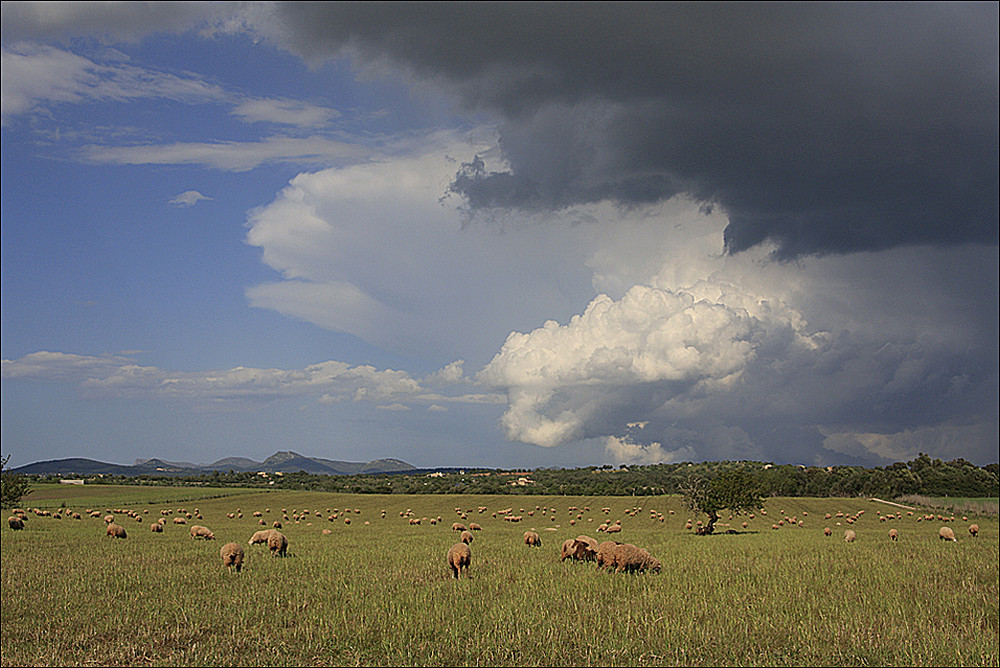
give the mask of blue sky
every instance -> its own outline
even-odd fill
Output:
[[[843,5],[620,5],[416,3],[24,3],[3,4],[2,249],[2,447],[12,466],[53,458],[82,457],[125,463],[148,457],[207,463],[232,455],[263,459],[279,449],[352,462],[395,456],[417,465],[524,467],[740,459],[816,464],[882,465],[918,455],[996,462],[998,441],[997,9],[995,4]]]

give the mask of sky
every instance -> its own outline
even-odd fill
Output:
[[[875,467],[927,455],[984,465],[998,458],[998,146],[998,4],[986,3],[375,3],[3,2],[1,267],[2,449],[10,467],[73,456],[127,464],[146,457],[207,464],[232,455],[262,460],[279,450],[350,462],[395,457],[417,466],[562,467],[730,460]]]

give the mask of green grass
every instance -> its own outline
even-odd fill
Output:
[[[2,530],[0,665],[325,666],[330,665],[775,666],[997,666],[1000,543],[996,515],[951,522],[960,542],[945,544],[936,538],[941,522],[917,522],[915,515],[880,521],[879,514],[898,509],[859,499],[771,499],[765,517],[723,519],[717,535],[697,536],[683,528],[687,514],[676,498],[347,495],[274,491],[123,488],[93,504],[93,489],[36,490],[22,506],[148,510],[142,523],[117,514],[130,536],[125,541],[105,537],[103,519],[59,520],[30,514],[25,531]],[[596,526],[606,519],[622,519],[623,531],[611,537],[645,547],[664,564],[660,575],[599,573],[592,564],[559,561],[560,542],[582,532],[604,541]],[[284,522],[290,556],[273,559],[264,547],[245,544],[258,525],[250,513],[266,509],[269,523],[286,511],[310,509],[308,519]],[[458,540],[456,506],[483,527],[472,544],[471,578],[454,581],[444,559],[447,549]],[[151,534],[147,524],[164,508],[196,507],[218,539],[208,542],[191,540],[187,527],[168,523],[163,534]],[[231,540],[247,549],[247,564],[240,575],[223,570],[218,549]],[[843,542],[844,518],[823,519],[826,513],[852,515],[860,511],[855,544]],[[493,518],[491,512],[512,506],[524,518],[517,524]],[[543,535],[541,548],[524,546],[521,535],[530,528]],[[803,526],[770,527],[785,516],[803,520]],[[570,527],[570,506],[591,508]],[[350,525],[326,517],[349,507]],[[415,527],[399,514],[409,509],[424,521]],[[966,532],[972,520],[982,527],[977,540]],[[888,541],[889,527],[899,529],[899,542]],[[650,508],[663,513],[663,522],[650,518]],[[242,519],[227,519],[239,507]]]

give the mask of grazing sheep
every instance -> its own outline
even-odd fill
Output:
[[[614,553],[620,543],[613,541],[606,541],[599,544],[595,558],[599,570],[606,567],[610,569],[615,567],[615,560]]]
[[[979,529],[978,524],[971,524],[968,529],[970,533],[974,538],[978,536]]]
[[[855,542],[856,538],[856,534],[852,529],[847,529],[845,532],[844,538],[846,542]]]
[[[950,527],[941,527],[939,531],[939,540],[957,542],[954,532]]]
[[[224,567],[235,567],[236,572],[240,572],[244,559],[244,550],[239,544],[233,542],[225,544],[221,549],[220,552]]]
[[[832,534],[832,529],[829,527],[825,527],[824,530],[824,535],[827,536],[831,536]]]
[[[278,529],[282,528],[282,523],[279,521],[274,521],[272,526],[273,526],[274,529]]]
[[[482,528],[479,524],[475,523],[470,523],[469,526],[469,530],[472,531],[478,531],[482,530]]]
[[[891,541],[897,541],[898,539],[898,531],[896,528],[892,528],[889,532],[889,537]]]
[[[178,524],[182,524],[180,525],[186,524],[186,520],[182,517],[174,517],[173,519],[173,523]]]
[[[576,543],[577,541],[574,539],[566,539],[563,543],[561,547],[561,555],[560,560],[563,561],[567,558],[571,557]]]
[[[465,525],[457,522],[452,524],[452,529],[453,531],[460,532],[467,530]]]
[[[460,537],[461,542],[466,544],[470,544],[474,539],[473,535],[470,531],[466,530],[461,532]]]
[[[107,536],[124,539],[128,537],[125,529],[123,527],[112,522],[113,523],[108,524],[106,532]]]
[[[192,539],[214,540],[214,534],[206,527],[198,525],[193,525],[190,529],[190,535]]]
[[[448,550],[447,556],[447,560],[453,574],[453,578],[458,579],[464,569],[466,578],[468,578],[468,569],[471,563],[471,550],[467,544],[463,543],[457,543]]]
[[[266,544],[269,536],[273,530],[272,529],[268,529],[255,532],[249,540],[248,544],[252,545],[257,544]]]
[[[162,533],[163,531],[163,524],[158,522],[154,522],[149,525],[151,532]]]
[[[568,558],[578,561],[594,561],[596,558],[598,543],[594,539],[581,535],[574,539],[569,539],[564,541],[561,552],[561,560]]]
[[[287,538],[280,532],[273,529],[267,539],[267,544],[273,556],[278,555],[285,557],[288,544]]]
[[[525,531],[523,539],[525,544],[530,546],[537,547],[541,547],[541,541],[540,537],[536,532],[532,531]]]
[[[613,553],[615,568],[615,572],[627,572],[631,573],[638,572],[644,572],[647,568],[655,573],[659,573],[661,569],[661,563],[650,555],[648,551],[631,544],[619,544]]]
[[[21,530],[24,528],[24,524],[20,517],[14,516],[10,516],[8,519],[8,525],[11,530]]]

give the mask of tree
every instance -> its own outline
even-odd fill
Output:
[[[0,461],[0,507],[9,508],[18,504],[21,499],[31,491],[28,479],[24,476],[11,473],[7,469],[7,464],[10,457],[9,455]]]
[[[690,476],[686,482],[679,486],[685,506],[694,512],[707,514],[709,518],[707,525],[698,529],[698,534],[710,534],[714,532],[714,527],[720,518],[720,511],[728,509],[733,515],[752,512],[760,509],[763,505],[758,486],[752,476],[743,469],[732,469],[718,474],[709,480],[697,475]]]

